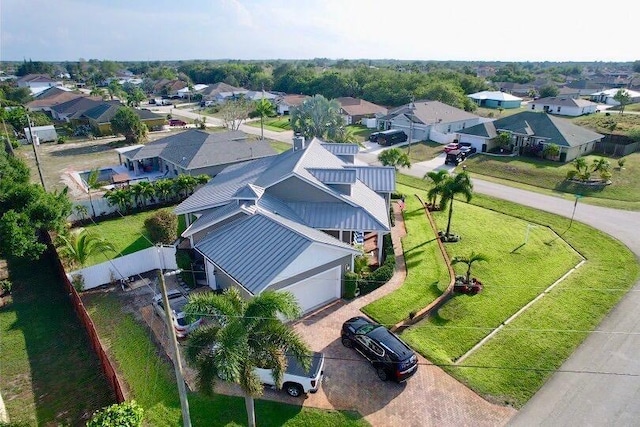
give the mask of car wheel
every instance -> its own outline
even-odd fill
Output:
[[[288,383],[284,386],[286,393],[293,397],[298,397],[302,395],[303,391],[302,387],[298,384],[292,383]]]
[[[343,346],[348,347],[346,348],[351,348],[353,347],[353,343],[352,342],[349,338],[343,337],[341,341],[342,341]]]
[[[376,369],[377,376],[378,376],[380,380],[385,381],[389,380],[388,376],[387,371],[383,368],[380,367]]]

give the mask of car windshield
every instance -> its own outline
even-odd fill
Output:
[[[363,334],[363,335],[367,334],[373,330],[379,327],[380,325],[371,324],[367,324],[362,326],[357,330],[357,334]]]

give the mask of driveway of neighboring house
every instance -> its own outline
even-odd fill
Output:
[[[406,232],[400,208],[394,204],[396,226],[392,230],[397,265],[396,273],[390,281],[382,287],[369,294],[348,302],[341,300],[294,323],[294,328],[309,344],[313,350],[325,353],[325,375],[320,391],[305,398],[291,398],[283,392],[267,389],[262,398],[266,399],[324,409],[356,410],[373,426],[502,426],[516,413],[516,409],[489,403],[449,375],[420,356],[418,372],[404,384],[380,381],[370,364],[355,351],[344,347],[340,340],[340,329],[343,322],[353,316],[362,315],[360,308],[401,286],[406,276],[405,264],[400,240]],[[148,306],[140,308],[141,315],[151,327],[156,337],[164,346],[169,356],[167,333],[164,325]],[[238,385],[219,382],[214,389],[219,393],[239,396],[243,394]],[[183,361],[186,382],[191,389],[196,389],[195,372]]]

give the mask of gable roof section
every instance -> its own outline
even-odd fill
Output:
[[[548,143],[554,143],[560,146],[569,147],[579,146],[583,144],[601,139],[604,135],[592,131],[574,124],[569,120],[561,118],[541,112],[525,111],[490,122],[468,128],[463,131],[458,131],[461,133],[492,138],[496,136],[501,130],[543,138],[547,139]]]
[[[265,290],[271,281],[314,242],[332,246],[351,252],[356,251],[342,242],[324,233],[275,215],[261,212],[246,218],[238,220],[219,230],[214,231],[196,244],[196,249],[213,262],[247,290],[255,295]]]
[[[135,160],[158,157],[188,170],[196,169],[211,166],[227,164],[249,159],[275,155],[275,152],[269,144],[264,141],[256,140],[248,140],[249,136],[243,132],[236,131],[209,133],[199,130],[189,130],[160,139],[146,145],[128,159]]]
[[[289,94],[291,95],[286,95],[281,98],[276,102],[281,103],[294,107],[298,106],[306,99],[310,97],[306,95],[293,94]]]
[[[52,107],[69,101],[78,98],[82,97],[84,96],[70,91],[60,90],[59,87],[52,87],[42,92],[32,101],[31,101],[25,105],[30,108]],[[54,89],[57,91],[52,91]]]
[[[439,101],[417,101],[413,103],[404,105],[390,111],[388,115],[381,119],[390,120],[400,115],[404,115],[413,116],[413,121],[419,123],[427,125],[442,123],[447,123],[473,119],[479,119],[479,116],[472,114],[460,109],[450,106]]]
[[[390,166],[354,166],[357,174],[357,178],[374,191],[380,193],[390,193],[395,191],[395,168]]]
[[[597,104],[593,102],[587,100],[581,99],[576,99],[569,97],[549,97],[541,98],[531,102],[531,104],[564,106],[567,107],[576,107],[580,108],[590,106],[597,106]]]
[[[97,97],[86,97],[78,97],[54,106],[51,106],[53,110],[60,114],[70,115],[81,114],[90,109],[105,102],[101,98]]]
[[[53,80],[48,76],[44,74],[29,74],[22,77],[17,80],[17,83],[34,83],[38,82],[47,83],[52,83],[56,81],[54,80]]]
[[[348,115],[353,116],[366,115],[383,114],[387,114],[387,110],[386,108],[362,99],[359,99],[351,97],[341,97],[335,99],[340,105],[343,111]]]
[[[205,96],[214,95],[221,92],[235,92],[245,90],[241,88],[235,87],[223,82],[219,82],[208,86],[200,92]]]
[[[473,94],[467,95],[470,98],[477,100],[484,100],[509,101],[522,101],[523,99],[501,91],[482,91]]]
[[[357,174],[355,169],[309,169],[309,172],[320,181],[325,184],[351,184],[355,183],[357,178]]]
[[[359,151],[359,147],[357,144],[339,143],[324,143],[324,142],[320,144],[327,150],[333,154],[337,156],[352,155],[357,155]]]

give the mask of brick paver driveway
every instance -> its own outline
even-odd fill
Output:
[[[358,353],[343,346],[340,341],[340,329],[343,322],[353,316],[362,315],[360,308],[400,286],[406,277],[406,273],[400,238],[404,236],[405,230],[401,213],[395,205],[396,215],[396,225],[392,232],[397,262],[397,272],[389,283],[373,292],[348,303],[340,301],[329,307],[297,322],[294,326],[315,351],[322,351],[326,354],[325,379],[321,388],[316,394],[311,394],[304,402],[304,406],[324,408],[357,410],[374,426],[503,426],[516,413],[515,409],[489,403],[437,367],[422,364],[415,375],[402,385],[391,382],[381,382],[370,364]],[[424,358],[419,357],[421,363],[428,363]]]

